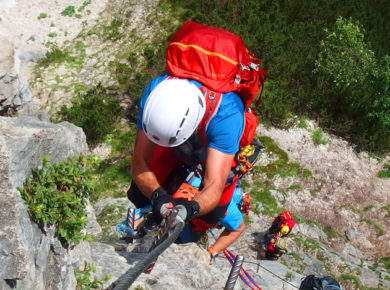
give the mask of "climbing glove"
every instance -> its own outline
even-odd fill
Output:
[[[168,203],[173,203],[174,205],[174,200],[171,195],[168,194],[163,188],[159,187],[159,188],[155,190],[152,194],[151,202],[153,215],[155,222],[159,223],[163,220],[161,215],[164,211],[166,209],[165,205]]]
[[[172,201],[176,205],[182,205],[182,207],[179,206],[179,216],[181,216],[182,217],[184,221],[189,221],[198,215],[200,211],[200,208],[199,203],[194,200],[190,201],[189,201],[185,198],[177,198]]]

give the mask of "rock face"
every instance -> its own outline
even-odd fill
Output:
[[[29,116],[14,118],[0,117],[0,250],[0,279],[0,288],[4,289],[18,280],[23,281],[18,283],[24,285],[25,289],[43,289],[46,282],[44,277],[57,272],[60,276],[63,275],[58,267],[54,262],[58,255],[62,256],[66,253],[56,253],[52,251],[58,241],[53,239],[54,233],[53,229],[47,229],[44,235],[35,223],[31,222],[26,206],[21,198],[17,188],[23,186],[26,177],[30,175],[33,169],[37,169],[41,163],[40,159],[45,156],[49,156],[52,162],[58,162],[64,160],[68,157],[88,152],[85,136],[81,129],[69,123],[55,124]],[[74,285],[75,281],[61,282]],[[57,289],[72,289],[72,287],[60,287]],[[4,281],[8,281],[6,285],[1,285]],[[30,287],[34,284],[36,288]],[[73,269],[71,277],[73,278]]]
[[[149,12],[157,10],[158,1],[151,0],[133,1],[124,0],[90,1],[81,18],[64,16],[60,13],[67,7],[83,8],[80,0],[55,1],[57,6],[49,1],[23,0],[2,0],[0,4],[0,117],[0,158],[0,289],[41,290],[45,289],[72,290],[77,287],[73,271],[88,262],[97,267],[96,278],[110,275],[103,287],[110,290],[126,270],[145,257],[146,253],[140,251],[140,243],[144,249],[148,239],[129,245],[120,240],[116,232],[117,219],[106,227],[112,238],[109,243],[83,242],[71,249],[65,249],[55,236],[55,228],[41,229],[30,220],[27,208],[17,190],[33,170],[40,166],[42,157],[47,155],[53,163],[89,151],[82,130],[68,123],[51,124],[46,115],[35,108],[32,102],[39,98],[42,104],[61,102],[73,93],[63,93],[73,84],[89,87],[101,82],[106,88],[117,83],[108,76],[110,64],[126,44],[141,48],[143,39],[151,41],[159,35],[164,38],[168,32],[154,34],[153,30],[161,30],[157,24],[149,25],[166,14],[160,12],[151,19]],[[297,162],[313,173],[313,177],[298,181],[295,177],[282,178],[276,175],[272,181],[275,188],[269,191],[279,207],[289,209],[307,220],[298,222],[287,242],[290,252],[278,261],[257,261],[256,256],[256,244],[272,221],[272,217],[260,213],[267,205],[258,201],[249,215],[250,221],[245,232],[229,250],[245,257],[244,266],[262,289],[297,289],[303,276],[315,273],[354,277],[365,287],[390,289],[390,276],[388,267],[374,256],[389,256],[389,232],[380,233],[377,228],[389,228],[390,180],[380,180],[375,176],[382,164],[361,154],[356,154],[346,141],[335,139],[329,144],[315,147],[310,137],[310,131],[302,128],[282,130],[260,126],[257,133],[271,138],[288,153],[291,161]],[[222,253],[210,266],[208,252],[194,244],[180,245],[173,244],[159,257],[151,274],[141,274],[131,289],[223,289],[231,267]],[[136,39],[101,40],[91,32],[85,51],[81,49],[84,62],[81,68],[63,65],[43,69],[37,87],[30,93],[29,86],[31,67],[46,51],[45,43],[51,41],[58,46],[72,40],[85,24],[93,25],[108,1],[108,5],[98,22],[107,23],[119,15],[132,23],[125,29],[137,33]],[[109,206],[129,207],[127,198],[105,200],[88,207],[87,234],[101,235],[102,231],[95,218]],[[347,237],[328,237],[323,226],[335,229]],[[238,280],[234,289],[246,288],[244,283]],[[357,289],[348,280],[345,289]],[[44,11],[47,15],[41,19],[36,18]],[[54,41],[48,34],[58,34]],[[309,223],[310,219],[321,224]],[[293,189],[298,182],[301,187]]]
[[[14,47],[12,43],[8,39],[6,35],[0,30],[0,44],[1,42],[0,51],[0,115],[10,115],[16,108],[22,104],[24,95],[19,88],[19,84],[20,85],[17,73],[14,67]]]

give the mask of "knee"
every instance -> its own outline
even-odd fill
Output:
[[[245,229],[245,224],[243,220],[240,225],[237,229],[236,231],[240,233],[241,235],[243,233]]]

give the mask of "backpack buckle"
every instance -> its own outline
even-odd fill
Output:
[[[241,81],[241,78],[238,74],[237,76],[236,74],[235,79],[234,81],[236,85],[239,85]]]
[[[209,94],[208,98],[211,100],[215,99],[216,93],[214,91],[210,91]]]
[[[240,62],[240,67],[241,71],[246,70],[248,70],[249,71],[251,67],[249,66],[244,65],[241,63]]]
[[[259,66],[256,64],[252,62],[251,62],[249,66],[251,67],[249,68],[255,69],[253,70],[257,71],[259,70]]]

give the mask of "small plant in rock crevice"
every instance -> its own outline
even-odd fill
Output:
[[[92,277],[93,273],[97,271],[96,267],[89,263],[88,264],[85,260],[84,264],[84,268],[82,269],[74,269],[74,273],[76,280],[77,283],[76,290],[82,290],[99,289],[103,290],[104,288],[103,286],[103,282],[108,280],[112,277],[109,275],[107,275],[100,279],[96,278],[97,277]]]
[[[29,209],[32,220],[41,226],[48,225],[55,225],[57,233],[61,240],[68,244],[76,244],[82,240],[83,236],[82,231],[84,228],[86,220],[86,199],[92,191],[94,186],[94,177],[89,168],[93,163],[93,158],[87,157],[80,155],[78,158],[74,157],[52,165],[49,164],[49,157],[42,158],[42,168],[38,170],[33,171],[32,177],[27,178],[24,187],[18,188]]]

